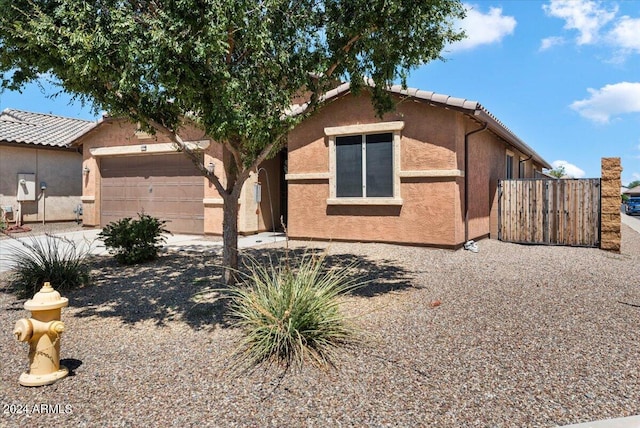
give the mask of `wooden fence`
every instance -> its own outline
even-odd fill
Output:
[[[600,179],[515,179],[511,180],[499,180],[499,220],[498,239],[510,242],[555,245],[598,247],[600,240]]]

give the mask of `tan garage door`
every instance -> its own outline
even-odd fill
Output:
[[[204,230],[204,209],[203,204],[204,180],[190,160],[180,154],[171,154],[167,155],[154,155],[107,158],[101,159],[100,167],[102,176],[101,195],[101,226],[124,217],[137,218],[137,214],[142,212],[169,221],[166,228],[173,232],[202,234]]]

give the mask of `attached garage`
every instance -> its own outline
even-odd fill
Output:
[[[104,227],[108,223],[126,217],[136,218],[138,213],[144,213],[168,221],[166,228],[175,233],[202,234],[204,230],[204,180],[190,160],[180,153],[169,154],[101,157],[99,166],[101,175],[100,188],[101,209],[100,226]]]
[[[103,227],[112,222],[125,217],[135,218],[142,212],[168,221],[167,228],[175,233],[222,235],[224,201],[215,186],[207,180],[187,156],[177,151],[177,147],[167,136],[160,133],[153,135],[142,132],[137,125],[122,118],[105,117],[95,127],[80,138],[75,145],[82,145],[83,157],[82,170],[83,176],[82,183],[83,225],[90,227]],[[238,231],[242,234],[250,234],[270,229],[279,224],[280,210],[278,199],[282,174],[280,159],[275,158],[262,163],[259,170],[249,175],[238,202]],[[209,170],[213,170],[225,186],[226,182],[223,147],[216,143],[199,128],[187,125],[179,131],[180,137],[191,151],[202,157],[203,164]],[[255,188],[262,189],[261,197],[256,200]]]

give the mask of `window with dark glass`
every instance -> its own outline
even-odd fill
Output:
[[[357,135],[336,137],[335,143],[336,147],[336,197],[393,197],[393,133],[388,133],[379,134]]]
[[[506,154],[506,171],[505,178],[508,179],[512,179],[513,177],[513,159],[514,159],[513,155]]]

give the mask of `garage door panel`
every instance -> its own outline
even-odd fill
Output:
[[[102,182],[101,191],[101,224],[104,225],[124,217],[136,218],[138,213],[142,212],[167,221],[167,229],[179,233],[203,233],[204,223],[204,208],[202,203],[204,192],[204,180],[195,167],[188,159],[179,154],[172,155],[138,156],[115,158],[102,158],[101,163]]]

